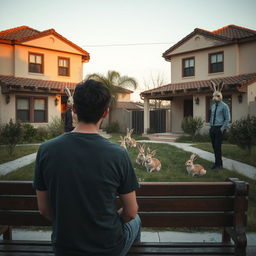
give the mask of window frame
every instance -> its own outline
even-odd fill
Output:
[[[224,51],[218,51],[220,52],[216,52],[210,53],[208,55],[208,73],[211,74],[219,73],[224,72]],[[218,54],[222,54],[222,62],[217,62],[216,61],[216,65],[217,64],[222,63],[222,70],[220,71],[213,72],[212,69],[212,64],[215,64],[215,63],[212,63],[211,62],[211,56],[215,55],[217,56]]]
[[[28,52],[28,71],[29,73],[40,74],[44,74],[44,54],[35,52]],[[42,63],[40,64],[41,66],[41,72],[38,72],[30,71],[30,64],[37,64],[35,63],[31,63],[30,61],[30,57],[31,55],[40,56],[41,56],[42,60]]]
[[[182,77],[184,78],[188,77],[192,77],[195,76],[195,57],[194,56],[192,57],[183,58],[182,61]],[[194,62],[193,71],[193,75],[185,75],[185,61],[188,60],[193,60]],[[190,66],[189,68],[191,68]]]
[[[34,96],[17,95],[16,98],[15,102],[16,121],[18,121],[18,120],[23,123],[48,123],[48,97]],[[18,111],[17,105],[18,99],[28,99],[29,103],[29,116],[28,121],[23,121],[19,119],[18,118]],[[45,121],[35,121],[35,114],[34,103],[35,99],[43,99],[45,102]]]
[[[60,76],[69,77],[70,75],[70,58],[66,57],[64,57],[58,56],[57,64],[58,68],[58,76]],[[59,66],[59,62],[61,59],[66,60],[68,61],[67,74],[68,75],[64,75],[60,73],[60,68],[66,68],[64,67]]]

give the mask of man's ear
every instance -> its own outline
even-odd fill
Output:
[[[109,113],[109,108],[107,108],[104,112],[102,116],[102,118],[106,118]]]
[[[77,113],[76,109],[73,103],[72,110],[76,115]]]

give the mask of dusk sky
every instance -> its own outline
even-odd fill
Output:
[[[128,0],[42,0],[0,0],[0,30],[26,25],[41,31],[53,28],[60,34],[83,48],[90,53],[91,59],[89,63],[84,64],[84,76],[95,72],[105,74],[109,70],[117,70],[123,75],[131,76],[137,79],[140,88],[135,92],[133,99],[137,100],[139,92],[153,86],[149,82],[152,77],[162,76],[166,83],[170,83],[170,63],[165,61],[162,57],[162,53],[190,33],[196,28],[200,28],[211,31],[232,24],[256,30],[256,19],[255,15],[256,5],[256,0]]]

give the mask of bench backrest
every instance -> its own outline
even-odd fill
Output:
[[[246,213],[248,206],[248,191],[249,187],[248,183],[234,179],[230,179],[226,182],[174,182],[140,183],[141,187],[137,192],[137,198],[139,206],[139,211],[142,221],[144,227],[216,227],[241,226],[246,226]],[[49,226],[52,224],[41,216],[38,211],[36,196],[31,182],[9,181],[0,181],[0,225],[21,226]],[[117,197],[117,207],[120,207],[120,201]]]

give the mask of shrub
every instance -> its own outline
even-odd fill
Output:
[[[7,122],[6,126],[5,124],[1,130],[1,137],[4,143],[7,144],[8,148],[10,154],[13,155],[16,144],[22,140],[22,127],[20,122],[18,122],[14,123],[11,118],[8,124]]]
[[[51,119],[53,120],[47,125],[48,135],[48,137],[51,138],[61,135],[63,132],[64,134],[64,122],[61,118],[55,117]]]
[[[23,135],[23,141],[28,142],[29,142],[29,143],[33,141],[35,137],[37,132],[36,128],[34,128],[31,124],[27,123],[26,123],[22,125]]]
[[[120,127],[118,122],[116,121],[114,122],[113,122],[106,128],[106,132],[109,133],[118,133],[120,131]]]
[[[204,122],[201,117],[197,117],[193,118],[192,116],[187,116],[189,117],[185,117],[182,122],[182,130],[186,133],[192,136],[192,139],[194,139],[195,135],[199,133],[200,129],[203,127],[204,123]]]
[[[42,126],[39,127],[35,130],[37,130],[36,133],[36,138],[35,136],[36,141],[39,141],[40,142],[48,140],[48,131],[46,127]]]
[[[228,138],[229,142],[237,145],[241,148],[247,150],[248,150],[249,154],[251,154],[252,147],[256,144],[256,117],[252,117],[248,116],[247,117],[236,121],[231,124],[228,134]]]

